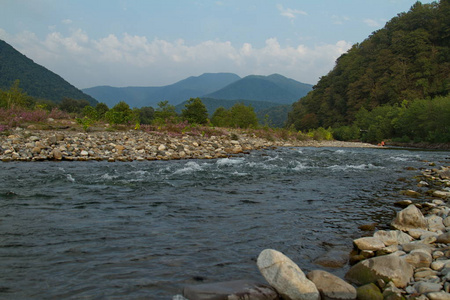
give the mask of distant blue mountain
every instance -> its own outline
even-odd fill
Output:
[[[156,107],[158,102],[168,100],[171,105],[176,105],[186,100],[204,95],[220,89],[240,79],[238,75],[231,73],[206,73],[196,77],[192,76],[170,85],[158,87],[122,87],[100,86],[84,89],[85,93],[106,104],[111,108],[120,101],[124,101],[132,107],[136,107],[149,106]]]
[[[231,73],[206,73],[196,77],[190,77],[170,85],[158,87],[120,87],[100,86],[84,89],[83,92],[106,104],[111,108],[120,101],[125,101],[132,107],[152,106],[156,108],[158,102],[166,100],[171,104],[175,106],[185,101],[195,97],[228,100],[246,100],[271,102],[280,105],[291,104],[297,101],[308,93],[312,89],[312,85],[303,83],[290,79],[278,74],[267,76],[250,75],[241,79],[238,75]]]
[[[266,76],[250,75],[232,83],[225,87],[212,93],[204,95],[203,97],[210,98],[232,100],[244,99],[249,100],[274,102],[280,104],[291,104],[297,101],[301,98],[305,96],[308,92],[312,90],[312,85],[303,83],[290,79],[278,74],[272,74],[274,75]]]

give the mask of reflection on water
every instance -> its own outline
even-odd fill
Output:
[[[168,299],[179,292],[184,284],[247,278],[262,280],[255,264],[257,255],[265,248],[274,248],[287,254],[306,271],[318,268],[312,261],[332,249],[350,249],[352,239],[360,236],[359,225],[375,222],[388,223],[394,214],[392,203],[396,200],[398,190],[414,183],[395,181],[400,177],[412,178],[418,171],[406,171],[405,167],[426,167],[424,160],[436,161],[448,159],[448,153],[398,150],[314,148],[293,148],[252,152],[246,156],[212,160],[134,162],[125,163],[79,162],[3,163],[0,172],[0,298],[108,298],[115,297]],[[345,270],[329,270],[341,276]]]

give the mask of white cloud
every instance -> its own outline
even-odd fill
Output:
[[[148,40],[145,36],[129,35],[117,36],[113,34],[97,39],[92,39],[82,30],[75,30],[66,36],[56,31],[49,34],[43,39],[39,39],[33,32],[25,32],[12,36],[0,28],[0,37],[31,59],[55,72],[76,86],[82,88],[100,85],[125,86],[153,86],[170,84],[193,75],[199,75],[206,72],[232,72],[242,76],[253,74],[267,75],[277,73],[307,83],[315,83],[319,77],[327,74],[333,67],[336,59],[350,48],[351,44],[345,41],[340,41],[335,44],[325,44],[314,47],[307,47],[301,44],[294,46],[284,46],[275,38],[267,38],[264,45],[257,48],[250,43],[234,46],[230,41],[210,40],[191,45],[183,40],[168,41],[160,39]]]
[[[69,19],[65,19],[60,22],[66,25],[69,25],[73,23],[73,21]]]
[[[364,23],[370,27],[379,27],[383,26],[377,21],[372,19],[367,19],[363,20]]]
[[[348,21],[350,21],[350,18],[346,16],[340,16],[334,15],[330,18],[332,18],[333,23],[337,25],[341,25]]]
[[[288,8],[284,8],[281,4],[278,4],[277,7],[280,12],[280,16],[281,15],[290,19],[291,20],[295,19],[297,15],[307,15],[307,13],[303,11],[295,9]]]

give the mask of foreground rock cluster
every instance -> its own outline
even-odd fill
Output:
[[[150,133],[136,130],[111,132],[107,131],[95,132],[51,131],[26,130],[18,128],[8,136],[0,135],[0,160],[5,162],[12,161],[31,161],[58,160],[80,161],[95,160],[122,161],[164,160],[175,159],[209,159],[226,157],[233,154],[246,153],[251,150],[273,147],[286,146],[328,146],[351,147],[372,147],[368,144],[336,142],[298,141],[287,141],[281,140],[271,141],[241,132],[220,136],[207,137],[186,135],[172,137],[167,134]]]
[[[404,200],[395,203],[404,207],[391,223],[392,230],[381,230],[374,232],[373,236],[367,236],[354,240],[354,250],[350,256],[350,261],[353,265],[345,275],[345,280],[323,270],[314,270],[306,274],[290,259],[280,252],[272,249],[263,250],[257,260],[257,265],[268,284],[264,284],[241,280],[229,282],[186,286],[182,295],[174,296],[176,300],[187,299],[191,300],[248,299],[326,300],[349,300],[353,299],[374,300],[399,300],[403,299],[440,300],[450,299],[450,209],[446,202],[450,199],[450,166],[437,169],[423,171],[418,187],[430,189],[425,193],[428,199],[423,203]],[[407,194],[413,194],[418,192],[411,190]]]

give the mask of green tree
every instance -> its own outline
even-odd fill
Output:
[[[158,106],[155,112],[155,121],[158,123],[162,123],[166,122],[166,120],[174,119],[178,116],[175,110],[175,106],[168,104],[170,103],[166,100],[162,101],[157,104]]]
[[[82,110],[82,114],[83,116],[88,118],[92,120],[98,120],[99,118],[99,116],[97,110],[93,107],[89,105],[87,106],[85,106]]]
[[[257,127],[258,123],[258,120],[256,114],[251,106],[245,106],[244,104],[240,103],[236,103],[231,109],[231,123],[233,127],[242,128]]]
[[[151,124],[155,117],[155,110],[151,107],[142,107],[139,109],[137,109],[137,112],[139,116],[140,123],[143,124]]]
[[[122,101],[117,104],[105,114],[105,117],[108,122],[112,124],[129,124],[137,122],[138,118],[132,111],[127,103],[123,101]]]
[[[185,109],[182,110],[182,115],[181,113],[182,118],[192,124],[206,124],[208,121],[208,114],[206,106],[203,103],[200,98],[190,98],[186,104],[185,105]]]
[[[0,107],[7,108],[19,107],[26,108],[33,108],[36,101],[20,88],[20,81],[16,80],[12,85],[9,90],[5,91],[1,91],[0,96]]]
[[[77,100],[69,98],[64,98],[59,105],[59,109],[66,112],[71,113],[81,114],[84,107],[90,105],[88,101],[86,100]]]
[[[105,115],[109,110],[108,106],[104,103],[97,103],[95,107],[95,109],[97,112],[98,118],[100,119],[104,119],[105,117]]]
[[[231,111],[224,108],[224,107],[220,107],[216,109],[211,118],[211,122],[214,126],[221,127],[231,127]]]

